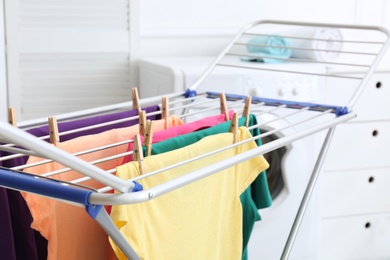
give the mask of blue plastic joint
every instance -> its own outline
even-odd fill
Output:
[[[197,94],[196,90],[186,89],[185,93],[183,94],[185,98],[193,97],[197,96]]]
[[[98,205],[90,204],[87,199],[85,204],[86,206],[85,208],[87,212],[91,217],[95,219],[97,216],[102,207],[102,205]],[[140,184],[134,181],[134,186],[132,190],[132,192],[136,192],[141,191],[143,190],[143,186]]]
[[[133,187],[132,192],[136,192],[141,191],[143,190],[143,186],[140,184],[134,181],[133,180],[134,184],[134,189]]]
[[[102,205],[93,205],[88,203],[85,208],[88,214],[94,219],[96,218],[99,212],[102,207]]]

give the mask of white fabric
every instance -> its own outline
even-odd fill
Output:
[[[329,62],[334,61],[340,56],[340,52],[333,52],[342,50],[342,35],[340,30],[331,28],[306,28],[304,29],[300,29],[293,33],[291,32],[285,34],[288,35],[293,35],[298,37],[311,38],[312,40],[299,39],[295,39],[289,38],[292,47],[312,49],[316,49],[312,51],[298,50],[292,49],[292,58],[311,59],[309,60],[322,61]],[[329,50],[327,51],[322,51],[316,50],[319,49]]]

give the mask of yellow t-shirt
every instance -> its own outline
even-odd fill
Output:
[[[48,260],[89,259],[100,260],[116,259],[108,240],[108,236],[95,220],[90,217],[83,208],[75,206],[55,200],[30,193],[21,193],[25,199],[33,217],[32,228],[39,231],[48,241]],[[79,137],[59,144],[59,148],[64,150],[70,153],[74,153],[127,140],[132,139],[135,134],[139,133],[139,124],[134,126],[110,130],[102,133]],[[126,152],[128,144],[122,145],[78,156],[82,159],[88,162],[120,154]],[[57,162],[52,162],[26,169],[23,171],[35,174],[41,174],[65,168]],[[171,116],[164,120],[156,120],[154,126],[155,131],[165,129],[166,121],[171,125],[179,125],[184,123],[177,116]],[[68,181],[74,180],[85,176],[75,171],[70,171],[52,176],[53,179],[57,179]],[[123,157],[97,164],[97,166],[105,170],[113,169],[122,164]],[[98,189],[106,185],[94,180],[90,180],[81,184]],[[36,157],[29,157],[27,164],[40,161],[43,159]]]
[[[242,258],[242,210],[239,195],[254,181],[258,174],[270,166],[261,155],[247,161],[185,186],[147,202],[137,204],[112,206],[111,216],[116,225],[142,259],[151,260],[191,260],[210,259],[237,260]],[[233,136],[230,132],[206,137],[192,145],[166,153],[147,157],[144,160],[144,168],[147,173],[206,153],[233,144]],[[146,189],[162,183],[169,180],[251,149],[258,147],[253,140],[242,145],[184,165],[179,167],[138,181]],[[139,175],[138,162],[130,162],[117,168],[117,176],[128,180]],[[243,140],[251,137],[250,132],[244,127],[239,129],[238,139]],[[119,259],[127,259],[112,241],[110,241]]]

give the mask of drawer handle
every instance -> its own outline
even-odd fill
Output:
[[[371,223],[369,222],[368,221],[365,225],[366,230],[367,229],[371,227]]]
[[[376,130],[375,129],[372,133],[372,136],[376,137],[377,135],[378,137],[379,132]]]
[[[376,88],[378,89],[382,87],[382,84],[379,80],[376,84]]]
[[[374,182],[374,177],[372,176],[370,176],[368,180],[369,184],[370,183]]]

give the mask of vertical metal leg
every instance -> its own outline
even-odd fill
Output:
[[[113,240],[116,244],[127,257],[128,259],[133,260],[140,260],[140,258],[134,250],[129,244],[112,221],[105,209],[102,207],[99,211],[99,212],[95,219]]]
[[[324,161],[326,154],[330,145],[331,141],[335,128],[335,126],[328,130],[327,134],[320,152],[308,183],[303,197],[291,230],[289,236],[282,254],[281,259],[284,260],[288,259],[290,254],[298,232],[299,228],[301,224],[312,194],[317,180],[319,175],[320,170]]]

